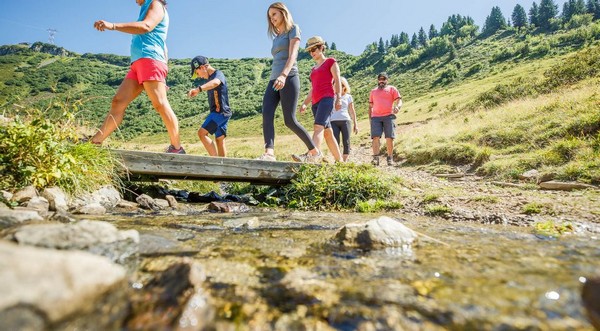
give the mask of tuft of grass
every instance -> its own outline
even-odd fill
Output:
[[[548,205],[540,203],[534,202],[532,202],[524,205],[521,210],[522,213],[528,215],[538,214],[545,213],[552,214],[552,209]]]
[[[358,165],[350,163],[339,163],[332,166],[306,164],[302,166],[292,182],[283,188],[286,207],[313,210],[340,210],[357,209],[362,202],[373,200],[388,200],[393,197],[400,182],[400,178],[381,172],[370,165]]]
[[[59,186],[68,193],[73,194],[90,191],[107,184],[119,184],[115,160],[109,151],[87,143],[83,144],[77,144],[77,128],[73,123],[73,111],[77,109],[78,103],[54,102],[51,109],[29,109],[21,114],[14,117],[11,121],[0,126],[0,148],[3,152],[0,158],[0,189],[13,190],[32,185],[39,189],[51,186]]]
[[[397,201],[388,201],[377,200],[373,201],[369,201],[359,202],[356,207],[356,211],[363,213],[372,213],[381,211],[386,210],[395,210],[404,208],[403,204]]]
[[[426,204],[428,203],[435,202],[439,201],[439,195],[437,194],[428,194],[424,196],[422,203]]]

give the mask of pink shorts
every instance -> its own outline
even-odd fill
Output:
[[[155,81],[166,82],[166,78],[168,71],[168,66],[163,62],[148,58],[142,58],[137,60],[131,64],[130,70],[125,77],[125,79],[130,79],[137,80],[140,85],[146,81]]]

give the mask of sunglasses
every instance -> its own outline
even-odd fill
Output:
[[[319,50],[319,46],[315,46],[310,48],[309,47],[308,52],[311,53],[317,50],[318,48]]]

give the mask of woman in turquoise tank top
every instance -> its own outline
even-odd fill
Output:
[[[165,0],[134,0],[141,7],[138,21],[125,23],[115,23],[103,20],[99,20],[94,23],[94,27],[100,31],[112,30],[132,34],[131,51],[131,65],[130,70],[125,77],[112,100],[110,111],[101,127],[91,140],[92,143],[101,144],[119,125],[122,121],[127,107],[142,91],[146,91],[146,93],[165,124],[170,138],[170,145],[165,152],[170,153],[186,154],[180,144],[178,120],[171,107],[167,98],[166,78],[168,71],[167,63],[168,59],[166,41],[169,22],[169,18]]]

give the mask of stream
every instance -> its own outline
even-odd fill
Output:
[[[592,233],[567,234],[559,238],[536,236],[530,227],[522,227],[452,222],[438,219],[388,214],[419,234],[418,242],[410,246],[367,251],[340,247],[332,239],[339,228],[348,223],[368,221],[381,215],[352,213],[290,212],[268,209],[246,214],[199,213],[191,216],[149,216],[111,215],[109,221],[120,229],[134,229],[140,232],[140,256],[133,267],[133,287],[141,288],[149,276],[147,265],[172,263],[185,257],[201,265],[206,275],[205,287],[214,313],[210,328],[221,330],[593,330],[581,302],[581,289],[587,278],[600,276],[600,239]]]

